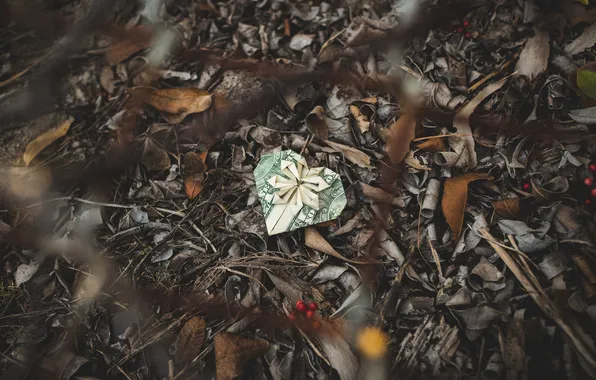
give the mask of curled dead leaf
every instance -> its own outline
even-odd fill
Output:
[[[475,143],[470,124],[470,117],[478,105],[488,97],[498,90],[504,85],[508,78],[507,77],[487,86],[481,91],[469,102],[456,113],[453,124],[456,129],[456,134],[449,137],[449,143],[451,147],[459,157],[455,166],[462,168],[467,168],[474,169],[477,165],[477,158],[475,150]]]
[[[418,149],[429,152],[433,152],[433,153],[445,151],[447,148],[443,137],[438,136],[435,138],[428,139],[424,141],[417,145]]]
[[[189,362],[199,355],[203,344],[205,340],[206,328],[206,323],[204,319],[198,316],[194,316],[187,321],[181,329],[175,344],[176,354],[176,362],[180,363]]]
[[[324,110],[322,106],[317,106],[306,116],[305,122],[307,129],[314,135],[323,139],[328,139],[329,129],[325,120]]]
[[[30,142],[28,144],[24,153],[23,159],[27,167],[33,159],[43,150],[61,137],[65,136],[74,121],[74,118],[70,117],[57,126],[46,131],[35,138]]]
[[[350,104],[349,109],[352,115],[355,119],[358,126],[361,132],[362,133],[363,133],[367,132],[370,128],[370,121],[368,117],[364,114],[362,113],[360,108],[355,105],[351,105]]]
[[[136,99],[145,103],[161,111],[165,112],[164,117],[171,123],[180,123],[187,115],[202,112],[208,109],[212,103],[212,96],[206,91],[195,88],[185,88],[157,89],[149,87],[136,87],[130,90],[131,95]]]
[[[361,167],[370,167],[371,161],[369,156],[357,149],[352,147],[334,142],[328,140],[324,140],[327,145],[332,148],[332,150],[336,152],[340,152],[351,162]]]
[[[305,228],[305,245],[308,247],[324,253],[342,260],[348,262],[358,264],[363,264],[366,262],[362,262],[349,259],[343,256],[332,247],[325,239],[316,229],[315,227],[310,226]]]
[[[534,179],[531,181],[532,185],[532,192],[534,196],[537,200],[550,200],[555,199],[564,193],[569,189],[569,184],[567,179],[563,176],[557,176],[545,184],[541,185],[537,184]]]
[[[442,210],[447,222],[451,228],[454,235],[455,240],[458,240],[462,229],[465,210],[467,204],[468,186],[470,182],[481,180],[489,180],[493,178],[483,173],[468,173],[456,177],[448,178],[444,184],[444,190],[442,200]]]
[[[385,133],[385,139],[387,143],[386,148],[387,155],[388,155],[392,164],[399,164],[410,150],[410,144],[415,136],[416,118],[409,114],[403,114],[398,120],[393,123]]]
[[[520,206],[520,198],[509,198],[507,199],[499,200],[491,202],[496,213],[501,216],[510,219],[518,219],[521,217]]]
[[[214,337],[216,361],[216,376],[217,380],[233,380],[240,376],[244,373],[244,368],[248,362],[264,353],[268,347],[268,343],[262,340],[248,339],[242,337],[238,335],[227,332],[220,332]]]

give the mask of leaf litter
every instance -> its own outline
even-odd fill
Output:
[[[595,218],[596,149],[591,128],[596,119],[593,83],[594,5],[564,0],[558,8],[544,2],[506,0],[474,4],[430,1],[419,7],[405,2],[323,2],[313,5],[275,1],[186,4],[113,2],[113,10],[77,0],[36,12],[8,7],[11,21],[0,36],[6,63],[1,67],[2,170],[4,175],[0,241],[4,248],[2,286],[4,332],[3,374],[43,374],[61,378],[270,378],[274,379],[435,378],[594,378],[596,360],[591,323],[596,315]],[[288,149],[304,156],[310,167],[326,166],[340,175],[348,204],[337,220],[268,237],[252,171],[264,155]],[[72,19],[76,35],[37,34],[41,26]]]

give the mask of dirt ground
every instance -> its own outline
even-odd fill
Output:
[[[596,8],[586,0],[329,0],[325,1],[253,0],[0,0],[0,378],[5,379],[268,379],[596,379],[596,144]]]

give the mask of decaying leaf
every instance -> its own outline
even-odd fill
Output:
[[[456,113],[453,124],[456,129],[456,134],[448,138],[451,147],[459,157],[455,164],[457,167],[473,169],[477,166],[477,158],[475,150],[475,143],[471,128],[469,123],[470,117],[478,105],[484,100],[502,87],[506,82],[508,78],[504,78],[487,86],[481,91],[469,102]]]
[[[579,53],[596,44],[596,24],[592,24],[592,25],[584,29],[583,33],[563,49],[568,56],[572,56]]]
[[[410,150],[410,144],[415,136],[416,118],[409,114],[403,114],[399,119],[392,124],[386,132],[385,136],[386,144],[386,151],[392,164],[399,164]]]
[[[541,185],[537,184],[535,180],[532,180],[532,191],[534,195],[537,200],[551,200],[561,196],[563,194],[569,189],[569,184],[567,178],[563,176],[557,176],[545,184]]]
[[[510,219],[518,219],[521,217],[520,208],[520,202],[519,198],[509,198],[505,199],[499,200],[491,202],[496,213],[501,216]]]
[[[306,117],[305,122],[307,129],[314,135],[323,139],[328,139],[329,133],[329,129],[325,119],[324,109],[320,106],[316,106]]]
[[[73,122],[74,122],[74,118],[70,117],[68,119],[61,123],[56,127],[50,129],[38,136],[30,142],[28,144],[24,153],[23,159],[27,167],[33,159],[42,151],[47,147],[60,138],[65,136]]]
[[[507,374],[506,379],[515,379],[519,378],[519,374],[524,372],[526,365],[525,340],[525,336],[524,325],[523,327],[525,309],[521,309],[516,311],[507,331],[505,343],[505,353],[504,360]]]
[[[117,64],[128,58],[139,51],[148,47],[151,45],[152,31],[148,27],[139,25],[128,30],[120,31],[123,35],[114,42],[112,44],[106,53],[106,60],[111,64]]]
[[[198,196],[204,187],[203,182],[203,178],[206,168],[205,160],[206,160],[208,151],[205,151],[199,154],[194,152],[186,153],[184,156],[185,168],[183,177],[184,181],[185,191],[188,197],[192,200]]]
[[[216,361],[216,376],[217,380],[233,380],[240,376],[244,373],[244,368],[248,362],[264,353],[268,347],[268,342],[261,340],[249,339],[227,332],[221,332],[214,336]]]
[[[363,133],[367,132],[370,128],[370,121],[368,117],[362,113],[359,107],[355,105],[350,105],[349,108],[352,115],[355,119],[361,133]]]
[[[544,30],[540,30],[536,28],[534,36],[528,39],[520,55],[515,67],[515,71],[520,75],[526,76],[529,81],[533,81],[538,75],[546,70],[548,63],[548,59],[550,54],[549,33]]]
[[[447,148],[445,144],[444,139],[443,137],[436,137],[438,138],[434,138],[428,139],[424,141],[417,145],[417,148],[423,151],[432,152],[434,153],[437,152],[445,151]]]
[[[212,103],[212,96],[206,91],[195,88],[185,88],[157,89],[149,87],[136,87],[129,90],[133,97],[161,111],[165,112],[164,117],[171,123],[180,123],[187,115],[202,112],[208,109]]]
[[[205,340],[206,328],[206,323],[204,319],[198,316],[194,316],[185,323],[180,331],[175,344],[176,354],[176,362],[180,363],[189,362],[199,355],[203,344]]]
[[[169,156],[165,149],[162,147],[151,138],[147,137],[143,144],[143,149],[141,158],[141,162],[151,171],[163,171],[169,169],[171,165]]]
[[[482,334],[483,330],[488,328],[502,316],[500,312],[486,305],[482,305],[462,310],[455,310],[455,313],[461,318],[462,322],[466,328],[465,330],[467,337],[471,340],[475,340]]]
[[[340,152],[351,162],[361,167],[370,167],[371,161],[369,156],[357,149],[352,147],[334,142],[325,139],[325,143],[334,150],[332,151]]]
[[[458,240],[462,229],[465,210],[467,203],[468,187],[469,183],[478,180],[483,180],[492,179],[492,177],[482,173],[468,173],[459,176],[450,178],[445,181],[442,202],[442,209],[445,217],[454,235],[456,241]]]
[[[363,262],[356,261],[346,258],[343,256],[333,248],[317,230],[314,226],[309,226],[305,228],[305,245],[308,247],[324,253],[342,260],[352,263],[358,263],[362,264]]]

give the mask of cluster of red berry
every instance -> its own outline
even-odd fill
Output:
[[[316,318],[316,313],[315,313],[318,308],[318,306],[315,302],[311,302],[307,305],[304,301],[300,300],[296,304],[296,310],[300,315],[304,315],[308,319],[312,319]],[[316,328],[320,327],[320,321],[314,320],[312,324],[313,327]],[[294,322],[297,318],[296,314],[289,314],[288,318]]]
[[[591,188],[590,193],[591,197],[596,197],[596,187],[593,187],[594,183],[593,179],[589,177],[586,177],[583,182],[585,185]],[[588,167],[589,171],[593,173],[596,173],[596,164],[590,164]],[[584,202],[585,206],[590,206],[592,203],[592,199],[588,198],[586,198]]]
[[[464,20],[462,24],[462,26],[458,26],[456,29],[457,32],[461,34],[464,34],[465,31],[465,38],[470,38],[472,37],[471,33],[466,31],[466,30],[470,24],[468,20]]]

